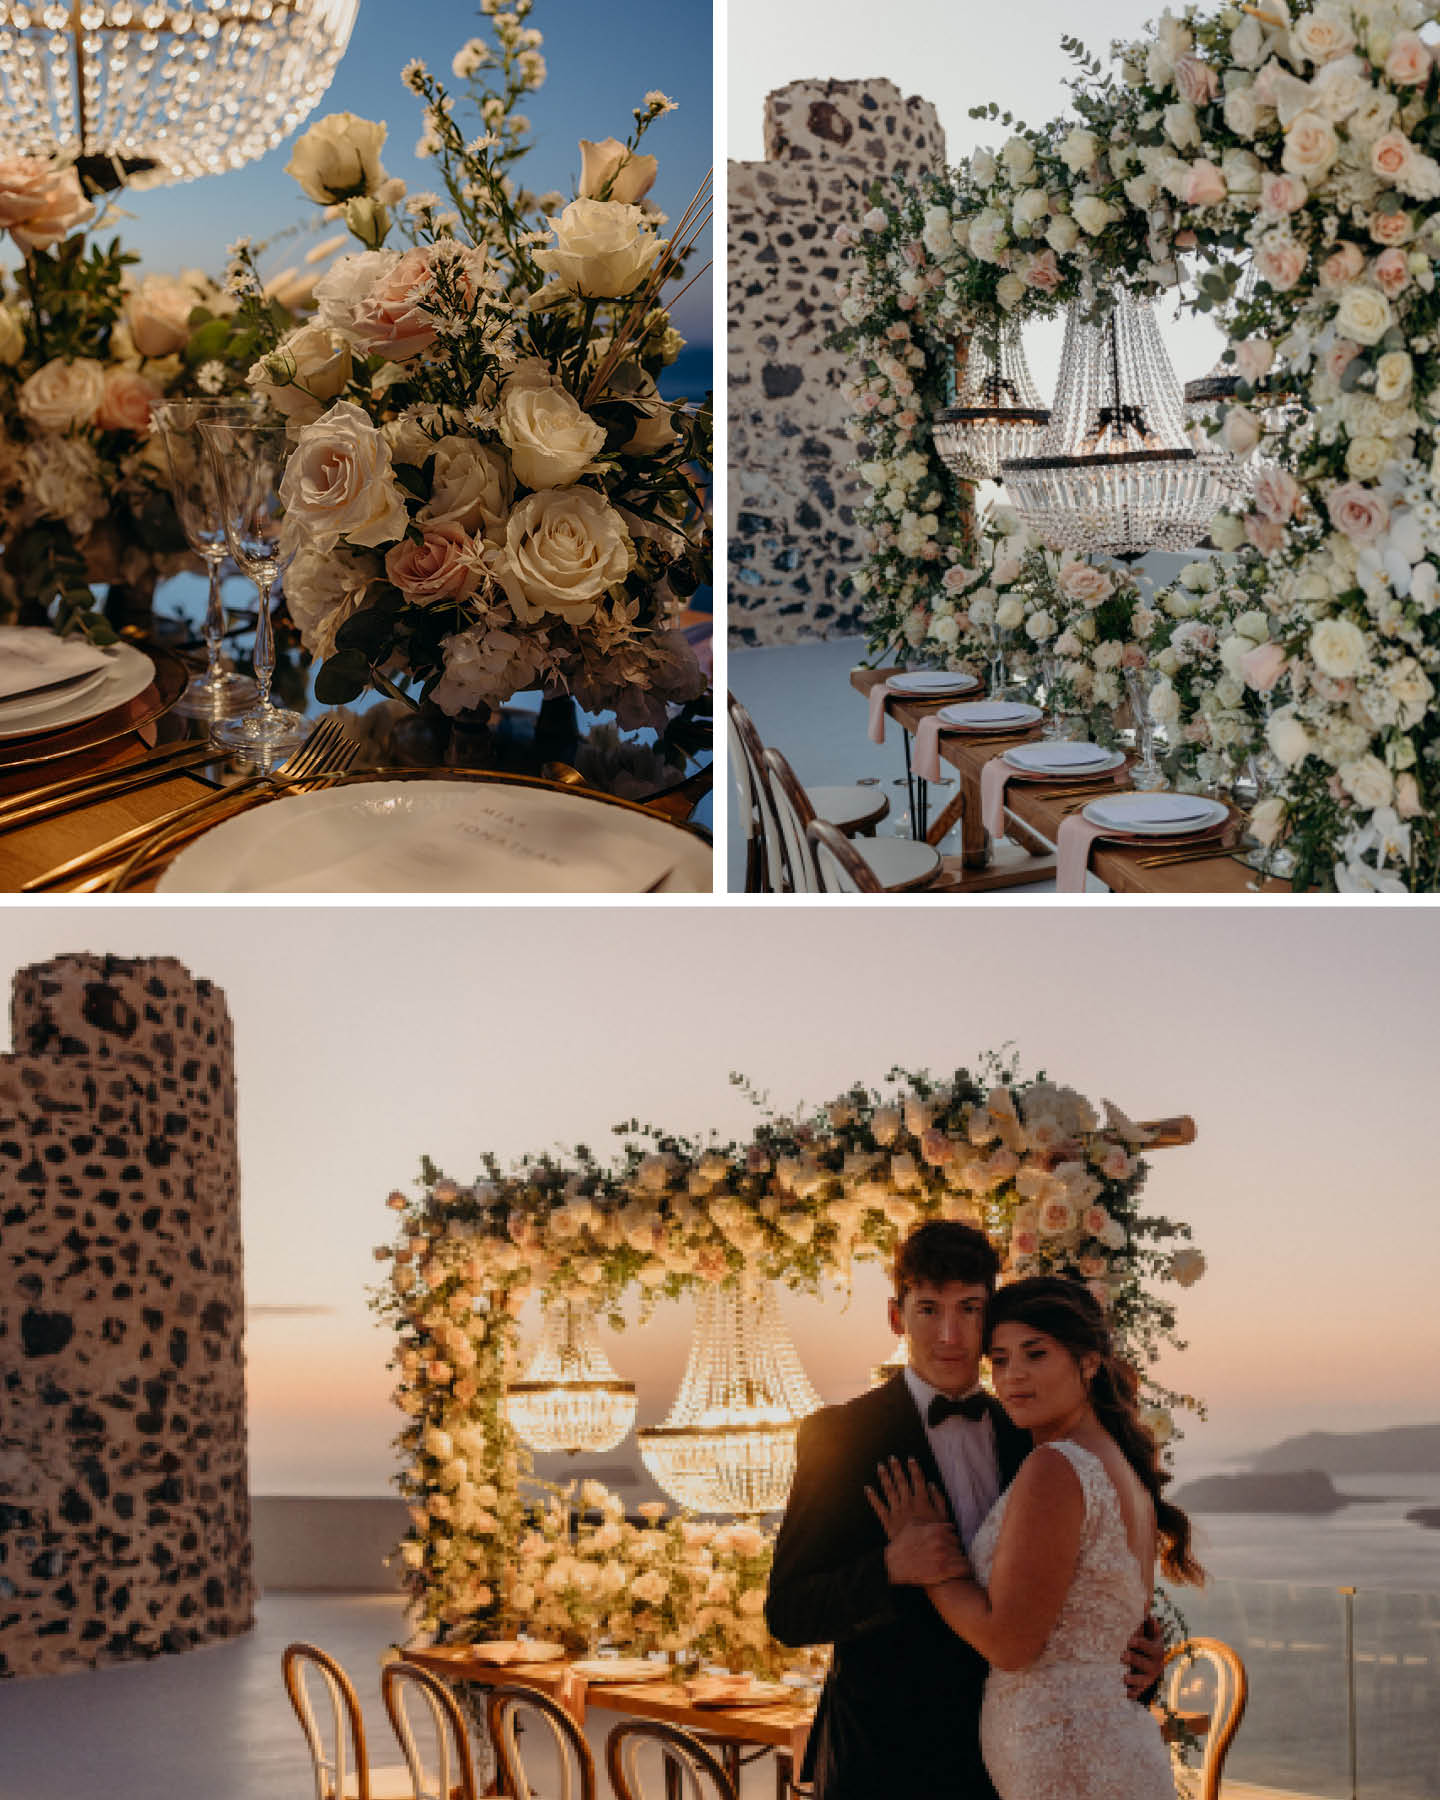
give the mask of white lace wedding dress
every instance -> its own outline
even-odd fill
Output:
[[[1176,1800],[1169,1757],[1154,1717],[1125,1694],[1123,1658],[1126,1645],[1146,1615],[1149,1599],[1141,1570],[1129,1546],[1118,1494],[1100,1457],[1067,1439],[1046,1446],[1064,1455],[1077,1473],[1084,1492],[1085,1514],[1077,1566],[1059,1618],[1039,1658],[1023,1671],[991,1670],[986,1682],[981,1719],[981,1746],[985,1764],[1001,1800]],[[970,1555],[978,1580],[988,1583],[1009,1494],[1005,1494],[990,1512],[971,1545]]]

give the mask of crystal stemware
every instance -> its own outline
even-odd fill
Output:
[[[1129,668],[1124,671],[1126,689],[1135,721],[1138,758],[1129,771],[1132,786],[1139,791],[1155,791],[1167,788],[1170,783],[1156,755],[1156,727],[1150,708],[1151,697],[1158,680],[1158,672],[1149,668],[1135,669]]]
[[[1043,652],[1038,659],[1044,694],[1044,718],[1042,737],[1047,740],[1060,740],[1066,735],[1063,720],[1064,680],[1062,659],[1053,652]]]
[[[304,741],[313,723],[299,713],[276,706],[270,697],[276,657],[270,602],[271,588],[290,555],[283,541],[279,488],[289,448],[285,426],[276,424],[212,420],[201,422],[220,494],[227,544],[238,566],[258,585],[259,603],[253,660],[258,686],[258,704],[244,715],[212,725],[211,738],[228,748],[262,759]]]
[[[228,553],[221,505],[213,468],[200,428],[202,421],[244,420],[255,415],[255,402],[244,400],[185,400],[166,402],[155,409],[153,419],[164,446],[177,518],[190,548],[207,564],[209,590],[203,630],[207,653],[206,669],[192,679],[174,709],[181,715],[219,720],[244,710],[257,696],[256,682],[228,667],[222,650],[226,623],[218,569]]]
[[[996,622],[991,623],[991,645],[989,659],[988,693],[990,698],[997,700],[1006,698],[1009,676],[1007,660],[1008,639],[1006,630]]]

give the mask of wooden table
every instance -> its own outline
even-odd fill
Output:
[[[729,1708],[696,1706],[682,1688],[668,1681],[626,1684],[579,1683],[578,1704],[572,1697],[571,1709],[581,1726],[590,1709],[661,1721],[710,1739],[738,1786],[744,1750],[749,1747],[776,1755],[776,1800],[786,1800],[792,1791],[793,1770],[801,1763],[814,1712],[812,1700]],[[402,1656],[446,1680],[461,1681],[488,1688],[503,1685],[530,1686],[556,1699],[565,1687],[570,1661],[499,1666],[475,1657],[464,1646],[401,1650]]]
[[[1000,738],[940,733],[939,758],[959,773],[959,791],[924,833],[929,842],[938,843],[959,821],[966,888],[1000,887],[1053,878],[1055,867],[1053,848],[1072,796],[1052,792],[1062,784],[1011,782],[1005,795],[1011,835],[1030,856],[1000,865],[981,816],[980,781],[985,764],[1016,743],[1041,741],[1039,725],[1029,732]],[[1248,894],[1261,885],[1259,876],[1223,849],[1204,859],[1146,868],[1145,859],[1165,852],[1165,840],[1157,839],[1153,848],[1119,845],[1100,840],[1093,847],[1089,867],[1113,892],[1181,896],[1194,893]],[[915,733],[922,719],[951,701],[942,699],[926,703],[892,696],[887,703],[887,717],[908,735]],[[898,669],[856,669],[851,671],[851,684],[867,701],[871,689]],[[1267,894],[1290,893],[1290,882],[1269,877],[1260,889]],[[917,809],[924,818],[923,796]]]

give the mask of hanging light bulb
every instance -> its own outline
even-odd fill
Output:
[[[1041,434],[1051,418],[1027,367],[1018,322],[1005,318],[991,334],[977,333],[960,341],[955,348],[955,396],[953,404],[936,413],[932,437],[939,457],[956,476],[966,481],[999,480],[1001,464],[1010,459],[1035,455]]]
[[[680,1505],[702,1513],[756,1515],[783,1509],[795,1469],[795,1434],[798,1421],[821,1404],[803,1369],[769,1283],[749,1276],[738,1285],[702,1289],[697,1298],[695,1332],[681,1386],[664,1424],[636,1434],[643,1462],[662,1489]]]
[[[1072,303],[1067,322],[1057,394],[1039,456],[1006,461],[1001,474],[1019,517],[1055,546],[1084,553],[1132,556],[1154,549],[1186,549],[1201,540],[1224,495],[1209,461],[1198,456],[1187,434],[1180,386],[1162,342],[1153,307],[1119,291],[1101,323],[1091,322],[1085,298]]]
[[[599,1452],[615,1449],[632,1427],[637,1412],[636,1386],[618,1375],[598,1341],[593,1313],[572,1299],[558,1299],[545,1308],[541,1343],[522,1380],[508,1385],[505,1402],[508,1419],[523,1442],[538,1451]]]
[[[349,40],[360,0],[140,0],[0,0],[0,154],[73,162],[90,191],[156,186],[232,169],[258,158],[290,135],[323,96]]]

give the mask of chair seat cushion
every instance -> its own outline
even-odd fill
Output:
[[[402,1764],[371,1767],[369,1771],[369,1792],[372,1800],[414,1800],[414,1787],[407,1767]],[[358,1793],[358,1778],[352,1770],[347,1776],[343,1790],[344,1800],[355,1800]]]
[[[888,810],[888,799],[881,788],[873,786],[822,786],[806,790],[817,818],[832,824],[843,832],[883,817]]]
[[[854,846],[884,888],[897,889],[922,883],[939,872],[942,860],[939,851],[927,844],[902,838],[882,837],[874,839],[856,839]]]

